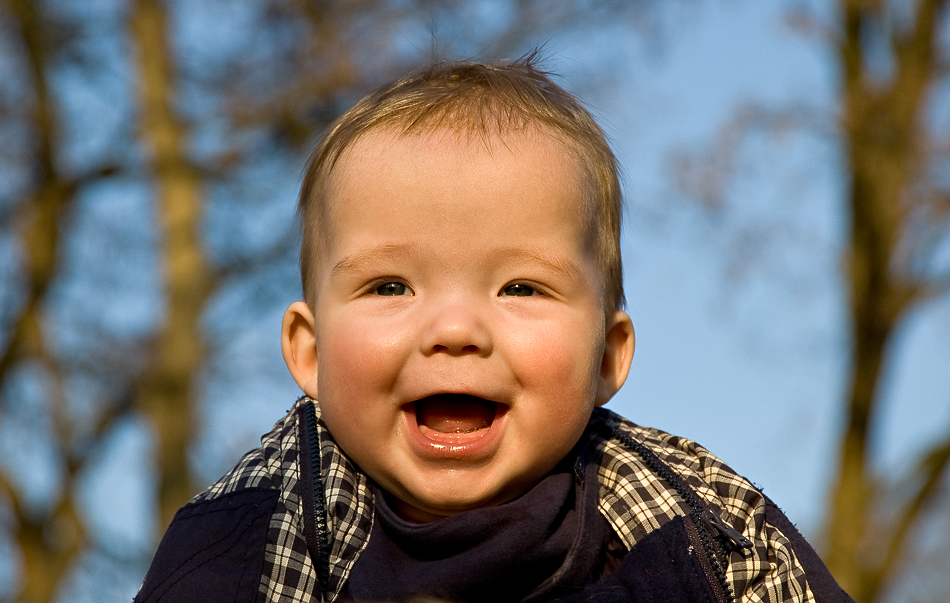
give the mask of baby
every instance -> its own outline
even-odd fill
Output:
[[[633,424],[601,408],[625,382],[634,350],[634,330],[624,304],[620,251],[621,197],[616,161],[599,127],[579,102],[526,60],[503,64],[444,63],[410,75],[363,99],[331,126],[311,157],[300,195],[302,300],[287,308],[282,327],[282,355],[305,396],[231,472],[180,510],[161,544],[136,601],[406,601],[428,596],[450,601],[849,601],[786,517],[759,491],[696,443]]]

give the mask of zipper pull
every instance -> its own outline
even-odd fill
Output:
[[[711,509],[707,508],[702,514],[702,518],[708,527],[720,534],[733,544],[732,548],[749,549],[753,549],[753,543],[732,527],[723,521],[721,517]]]

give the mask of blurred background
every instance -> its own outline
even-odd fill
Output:
[[[299,393],[280,359],[279,332],[282,310],[299,296],[294,198],[307,152],[328,122],[374,87],[434,58],[516,57],[539,45],[563,85],[586,100],[610,136],[624,166],[627,204],[624,245],[628,309],[637,328],[637,353],[628,383],[609,406],[633,420],[697,440],[767,491],[815,545],[840,581],[859,602],[945,601],[950,583],[950,180],[950,14],[946,0],[109,0],[1,0],[0,5],[0,601],[127,601],[134,595],[164,528],[178,507],[229,469],[293,403]]]

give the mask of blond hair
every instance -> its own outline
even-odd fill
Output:
[[[586,177],[584,208],[587,241],[595,256],[603,281],[604,304],[607,311],[620,310],[625,303],[620,245],[622,202],[618,164],[603,132],[591,115],[575,97],[553,82],[549,74],[535,67],[536,52],[515,61],[496,64],[472,62],[442,62],[411,74],[366,96],[332,124],[314,149],[307,164],[298,202],[301,236],[300,267],[304,299],[313,310],[316,302],[314,264],[327,245],[325,189],[332,169],[343,152],[368,132],[389,129],[406,133],[450,128],[486,137],[538,125],[566,145],[579,158]]]

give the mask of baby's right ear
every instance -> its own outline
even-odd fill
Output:
[[[309,396],[314,399],[318,398],[317,376],[318,360],[315,333],[315,323],[313,315],[306,303],[302,301],[298,301],[291,304],[285,312],[283,319],[281,343],[283,358],[294,379],[300,388]]]

